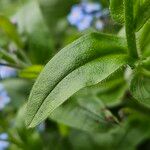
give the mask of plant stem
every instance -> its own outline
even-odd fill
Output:
[[[124,0],[125,12],[125,23],[126,35],[128,47],[128,50],[129,54],[132,58],[137,59],[138,57],[138,55],[136,43],[136,39],[134,25],[133,9],[133,0]]]

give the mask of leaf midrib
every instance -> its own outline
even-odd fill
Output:
[[[87,61],[81,65],[80,66],[76,66],[73,70],[68,72],[66,74],[65,73],[63,77],[62,75],[62,78],[53,86],[52,90],[50,90],[48,94],[47,94],[43,100],[40,105],[40,107],[38,107],[38,108],[32,119],[28,125],[29,127],[30,125],[34,119],[39,110],[44,102],[44,101],[55,88],[59,83],[60,82],[68,75],[77,69],[87,64],[88,63],[89,63],[101,57],[105,57],[107,55],[107,56],[111,55],[109,56],[116,55],[120,55],[118,54],[109,54],[109,55],[105,54],[101,56],[99,56],[99,55],[95,57],[91,57],[90,62],[88,58]],[[121,54],[124,55],[126,54]]]

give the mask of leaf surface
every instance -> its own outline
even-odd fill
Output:
[[[150,0],[145,0],[141,5],[138,10],[136,15],[135,18],[136,29],[137,31],[141,29],[146,22],[150,19]]]
[[[39,76],[31,92],[27,106],[27,111],[26,120],[28,126],[33,127],[45,119],[54,110],[75,93],[81,89],[88,86],[94,85],[100,82],[109,76],[120,68],[127,63],[126,50],[126,45],[124,40],[114,36],[106,35],[96,33],[92,33],[82,37],[76,41],[69,45],[63,49],[54,57],[53,57],[45,67]]]
[[[111,15],[114,20],[115,21],[122,24],[124,23],[124,9],[123,0],[110,0],[110,9]]]

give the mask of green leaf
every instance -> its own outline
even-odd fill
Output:
[[[92,90],[96,91],[97,95],[100,99],[106,106],[111,107],[116,105],[120,103],[124,96],[127,89],[127,85],[125,80],[124,77],[124,72],[125,72],[124,68],[120,70],[119,70],[111,76],[105,80],[103,81],[99,84],[91,88],[91,90]]]
[[[17,63],[17,61],[15,55],[11,54],[10,54],[6,51],[2,49],[0,49],[1,60],[2,59],[3,59],[8,62],[13,63]]]
[[[145,139],[149,139],[150,135],[150,131],[149,128],[150,124],[149,117],[146,116],[142,114],[135,112],[133,112],[130,110],[132,113],[123,121],[122,122],[120,126],[117,126],[117,128],[115,128],[108,133],[99,133],[91,135],[94,137],[92,139],[99,145],[101,149],[105,149],[109,150],[110,149],[114,150],[119,148],[119,150],[135,150]],[[125,114],[125,110],[121,110],[124,112]],[[133,139],[133,135],[137,135],[134,137]]]
[[[148,57],[141,62],[142,67],[148,71],[150,71],[150,57]]]
[[[21,145],[22,149],[35,149],[39,150],[42,149],[43,146],[41,140],[39,133],[35,130],[28,130],[25,125],[25,118],[26,104],[22,105],[24,106],[21,106],[16,116],[14,124],[13,135],[18,135],[14,138],[18,137],[17,138],[20,143],[20,145],[17,146],[19,147]]]
[[[65,103],[59,107],[50,114],[50,119],[51,119],[59,123],[61,123],[71,127],[75,128],[92,133],[103,132],[105,132],[116,126],[117,126],[117,121],[115,117],[109,112],[101,101],[96,97],[90,94],[90,90],[86,89],[85,89],[80,92],[76,94]]]
[[[119,85],[115,84],[117,85],[113,88],[115,89],[111,89],[106,92],[100,93],[99,92],[99,97],[104,103],[105,104],[108,106],[113,106],[118,104],[122,102],[121,101],[123,98],[125,94],[126,89],[127,91],[127,86],[125,82],[120,83]]]
[[[52,37],[46,24],[44,20],[38,5],[37,1],[31,1],[21,7],[19,10],[16,14],[15,17],[17,20],[18,30],[19,28],[20,33],[24,35],[24,37],[26,40],[26,47],[28,55],[33,64],[43,64],[47,63],[51,56],[52,55],[53,43]]]
[[[0,29],[2,29],[10,39],[14,41],[17,45],[18,46],[21,48],[23,47],[23,44],[20,38],[15,26],[11,23],[9,19],[1,15],[0,16]]]
[[[138,42],[141,53],[143,57],[147,57],[150,56],[150,41],[149,43],[150,39],[150,21],[148,21],[141,29],[137,34],[137,39],[140,41]]]
[[[114,20],[115,21],[122,24],[124,23],[124,9],[123,0],[110,0],[110,9],[111,15]]]
[[[71,96],[78,91],[83,88],[89,86],[94,85],[100,82],[109,76],[120,68],[127,63],[126,55],[124,54],[126,51],[126,45],[124,40],[114,36],[95,33],[92,33],[82,37],[66,47],[59,52],[46,66],[38,78],[31,92],[27,106],[27,112],[26,121],[28,126],[33,127],[43,120],[55,109],[59,106]]]
[[[138,100],[142,103],[145,104],[145,105],[150,107],[150,78],[148,77],[147,77],[141,73],[137,73],[137,75],[136,73],[131,81],[130,89],[132,94],[134,98]]]
[[[143,27],[142,26],[150,19],[150,0],[144,0],[143,4],[142,2],[140,3],[142,3],[137,12],[136,16],[135,17],[136,31],[141,30],[139,29]]]
[[[43,66],[39,65],[35,65],[28,67],[24,69],[19,72],[19,77],[23,78],[32,79],[36,79],[39,74],[43,68]]]
[[[150,8],[149,10],[149,2],[150,4],[149,0],[146,0],[142,6],[141,4],[141,0],[132,0],[133,2],[133,9],[134,23],[137,29],[137,31],[139,30],[144,23],[148,20],[150,12],[149,14],[149,12]],[[114,21],[119,22],[117,23],[124,24],[125,22],[125,11],[124,0],[110,0],[110,9],[111,15]]]

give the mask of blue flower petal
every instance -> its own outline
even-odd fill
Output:
[[[10,102],[10,98],[4,88],[2,84],[0,84],[0,110],[1,110]]]
[[[86,13],[93,13],[101,10],[101,5],[98,3],[94,3],[90,2],[90,3],[83,2],[82,5],[83,8]]]
[[[78,5],[76,5],[72,7],[71,12],[67,17],[68,20],[71,25],[75,25],[84,18],[84,14],[81,7]]]
[[[90,27],[93,20],[93,17],[89,15],[88,15],[84,17],[82,21],[77,24],[77,27],[79,31],[82,31]]]
[[[3,79],[11,77],[15,77],[16,75],[16,70],[10,67],[2,66],[0,66],[0,79]]]
[[[6,150],[7,147],[8,149],[9,143],[10,142],[4,141],[0,141],[0,150]]]

